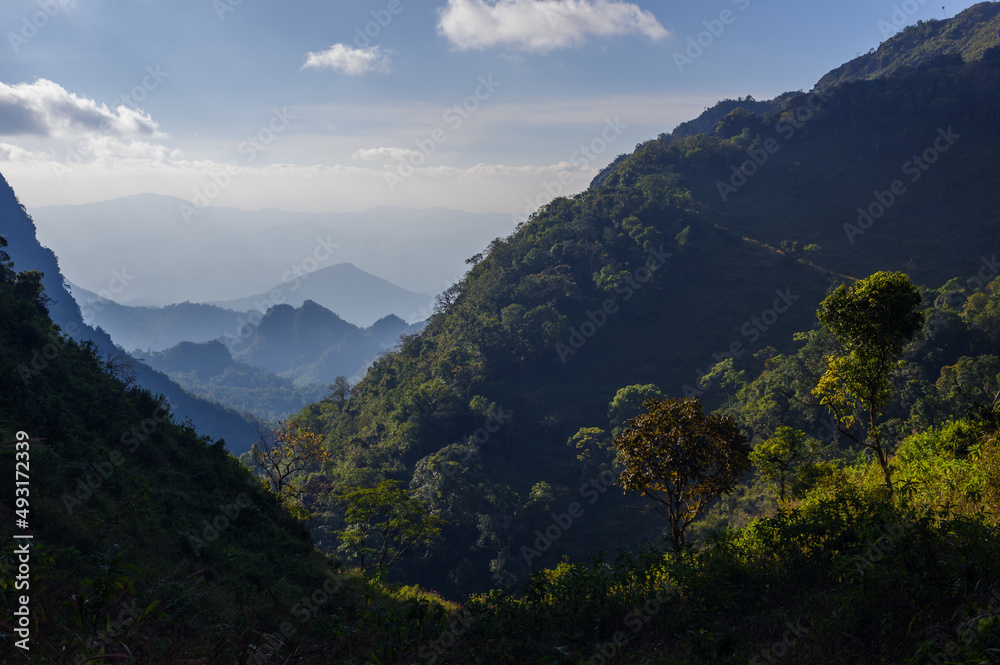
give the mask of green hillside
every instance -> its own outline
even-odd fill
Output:
[[[823,89],[850,81],[869,80],[886,76],[908,67],[914,67],[936,59],[943,60],[949,57],[958,57],[967,62],[982,58],[986,51],[1000,43],[1000,7],[994,2],[984,2],[973,6],[951,19],[943,20],[918,21],[915,25],[909,25],[909,16],[904,9],[906,2],[891,6],[893,11],[878,26],[884,35],[894,35],[876,48],[833,70],[819,80],[817,88]],[[895,35],[899,27],[904,29]]]
[[[1000,61],[991,50],[981,61],[937,63],[868,82],[848,83],[821,94],[791,96],[780,113],[730,112],[710,135],[666,136],[647,142],[603,172],[600,185],[570,199],[557,199],[472,261],[470,273],[443,296],[425,332],[407,339],[398,352],[379,360],[345,401],[324,401],[302,411],[297,421],[322,433],[336,460],[326,475],[342,486],[395,478],[442,505],[461,495],[464,508],[445,533],[445,543],[399,576],[454,594],[524,580],[535,565],[551,566],[567,553],[577,558],[661,538],[662,525],[625,508],[620,497],[596,502],[584,522],[532,562],[518,554],[548,519],[549,508],[567,504],[610,463],[610,457],[582,465],[568,440],[582,428],[612,429],[607,407],[625,386],[655,384],[667,396],[700,395],[717,406],[725,395],[700,377],[728,355],[736,355],[736,369],[757,373],[769,356],[793,349],[792,333],[813,327],[816,308],[834,281],[859,279],[880,270],[902,270],[919,283],[936,288],[955,276],[974,275],[996,244],[998,195],[990,165],[998,143],[995,91],[1000,83]],[[497,409],[512,415],[502,427],[461,454],[468,463],[457,479],[427,472],[453,459]],[[333,511],[313,523],[324,534],[338,529],[339,516]],[[859,223],[859,208],[875,212],[875,219]],[[335,542],[320,535],[320,546],[333,549]]]
[[[301,663],[329,662],[326,658],[349,659],[352,652],[369,654],[411,632],[414,642],[422,637],[419,623],[389,639],[382,629],[396,630],[395,616],[422,617],[429,604],[401,594],[396,598],[345,570],[314,549],[308,532],[221,443],[199,436],[190,425],[177,422],[163,399],[122,380],[118,367],[100,359],[91,345],[79,345],[63,335],[48,317],[37,273],[14,273],[0,242],[0,373],[6,387],[0,394],[0,457],[6,478],[0,486],[0,572],[0,661],[7,663],[248,663],[269,653]],[[15,645],[26,636],[13,633],[23,595],[30,598],[29,652]],[[17,369],[37,352],[51,358],[46,369],[24,384]],[[13,534],[32,536],[26,565],[21,543]],[[27,486],[14,484],[16,461],[25,475]],[[323,658],[317,656],[316,644],[323,643]]]

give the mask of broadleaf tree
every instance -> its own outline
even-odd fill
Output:
[[[892,485],[888,446],[881,435],[879,418],[894,396],[892,372],[899,367],[905,347],[923,327],[924,316],[918,309],[922,301],[920,292],[903,272],[879,272],[850,286],[841,285],[823,301],[817,314],[819,319],[836,337],[845,352],[841,355],[828,357],[826,370],[813,392],[837,419],[839,432],[872,450],[883,472],[886,485],[891,495]],[[865,433],[856,433],[859,411],[867,420]]]
[[[685,530],[713,500],[733,489],[750,467],[749,457],[750,449],[745,435],[732,417],[718,414],[706,415],[698,397],[649,399],[645,403],[645,412],[629,420],[614,441],[618,465],[622,468],[617,484],[627,490],[637,492],[651,500],[651,505],[646,509],[654,509],[668,520],[673,547],[679,551],[685,546]]]
[[[363,573],[382,576],[388,567],[400,560],[407,551],[427,544],[440,536],[441,529],[447,522],[439,516],[430,514],[425,503],[411,496],[409,491],[400,487],[399,481],[385,480],[372,487],[361,487],[348,490],[340,497],[344,508],[345,528],[335,533],[342,541],[341,550],[352,556]]]

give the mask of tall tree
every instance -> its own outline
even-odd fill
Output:
[[[638,492],[652,501],[650,509],[654,509],[666,518],[670,525],[672,543],[677,551],[685,545],[685,530],[715,498],[732,490],[750,466],[747,439],[732,417],[716,414],[706,415],[698,397],[677,399],[650,398],[645,403],[646,412],[628,421],[613,443],[623,469],[617,483],[625,489]]]
[[[779,489],[779,502],[784,503],[787,489],[790,483],[796,462],[804,457],[815,444],[815,440],[808,438],[805,433],[787,426],[781,426],[776,431],[774,436],[759,443],[750,454],[750,460],[757,467],[764,478]]]
[[[325,449],[320,435],[296,424],[280,421],[278,429],[270,431],[258,427],[259,441],[253,445],[249,454],[254,466],[260,470],[268,482],[269,488],[286,505],[296,504],[300,499],[303,492],[304,473],[331,459],[330,455]]]
[[[887,446],[880,432],[878,419],[893,397],[892,371],[898,367],[905,347],[923,326],[924,316],[918,309],[923,297],[906,274],[897,272],[879,272],[850,286],[841,285],[821,303],[818,318],[836,337],[844,350],[844,355],[828,357],[826,370],[813,392],[834,415],[841,433],[872,450],[883,472],[887,489],[892,493],[891,471],[889,467]],[[851,433],[857,424],[856,414],[859,410],[867,416],[867,432],[863,435]]]
[[[345,528],[337,532],[343,544],[342,549],[352,554],[363,572],[373,567],[376,575],[381,576],[389,566],[396,562],[411,548],[426,544],[440,535],[441,528],[446,522],[440,517],[428,514],[425,504],[411,496],[409,492],[399,486],[399,481],[384,480],[374,487],[351,489],[341,497],[345,508]]]

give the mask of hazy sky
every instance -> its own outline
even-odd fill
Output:
[[[764,99],[788,90],[809,89],[825,72],[879,44],[902,23],[950,16],[975,3],[902,1],[713,0],[706,2],[559,0],[1,0],[0,15],[0,169],[28,207],[103,200],[142,192],[168,194],[205,204],[312,211],[355,211],[386,204],[410,207],[442,206],[473,211],[521,212],[558,194],[580,191],[614,157],[692,117],[721,98],[748,95]]]

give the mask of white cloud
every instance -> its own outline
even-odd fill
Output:
[[[84,136],[98,132],[109,136],[155,138],[163,138],[156,122],[147,114],[122,104],[113,110],[93,100],[71,93],[58,84],[45,79],[40,79],[35,82],[10,85],[0,82],[0,136],[26,136],[67,138]]]
[[[306,62],[301,69],[312,68],[320,69],[328,68],[340,71],[350,76],[356,76],[370,72],[375,72],[387,74],[391,71],[391,60],[389,51],[384,51],[378,46],[366,48],[354,48],[338,42],[326,51],[308,53]]]
[[[378,147],[380,148],[360,149],[353,152],[352,158],[367,161],[374,161],[378,160],[387,161],[403,160],[409,156],[418,154],[416,150],[392,147]]]
[[[460,49],[483,49],[498,46],[505,46],[521,50],[543,52],[579,45],[590,35],[606,36],[639,33],[657,41],[669,34],[652,13],[642,9],[635,4],[608,0],[494,0],[488,4],[486,0],[448,0],[448,5],[440,10],[438,31]]]

